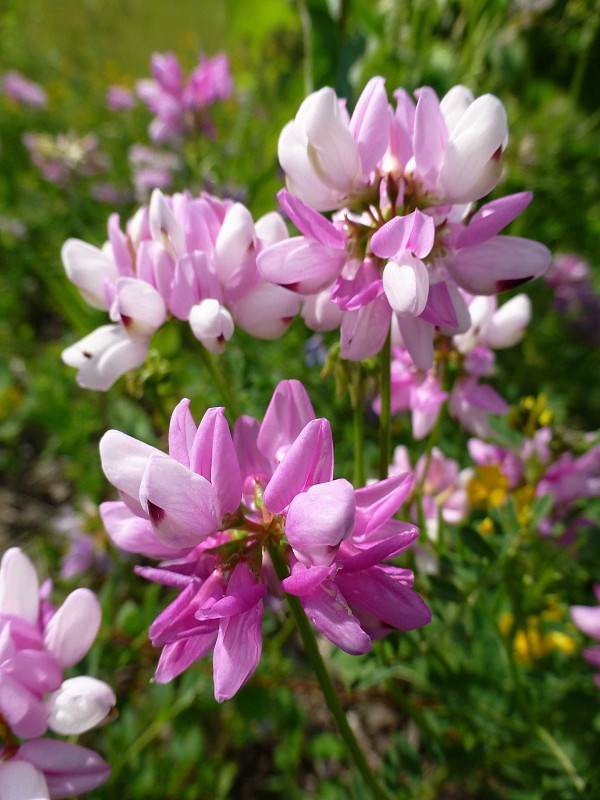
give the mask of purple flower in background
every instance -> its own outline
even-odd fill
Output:
[[[600,313],[600,297],[595,290],[590,275],[590,265],[575,253],[557,255],[547,276],[547,280],[554,292],[554,306],[559,313],[566,316],[568,324],[575,334],[582,336],[590,343],[596,345],[600,344],[600,330],[597,324]]]
[[[418,535],[415,527],[392,518],[412,487],[412,477],[405,473],[356,491],[346,479],[333,480],[333,445],[329,421],[316,418],[303,386],[297,381],[282,381],[276,389],[262,422],[250,417],[239,417],[231,435],[221,408],[209,409],[196,427],[185,399],[173,411],[169,432],[169,456],[118,431],[109,431],[99,443],[103,469],[123,499],[101,505],[101,515],[111,539],[121,548],[164,561],[157,567],[138,567],[138,574],[181,591],[177,597],[159,616],[149,630],[154,645],[163,648],[155,678],[167,682],[197,660],[212,651],[215,697],[220,701],[231,697],[255,670],[261,653],[263,601],[268,592],[278,594],[278,586],[267,550],[269,545],[282,548],[292,572],[280,585],[287,592],[298,595],[310,619],[326,638],[352,654],[369,651],[372,639],[382,637],[393,628],[408,630],[430,621],[430,610],[412,588],[413,573],[384,562],[407,548]]]
[[[132,174],[135,195],[138,200],[146,202],[154,189],[167,189],[172,183],[174,173],[181,169],[182,163],[180,158],[176,153],[163,152],[141,144],[136,144],[129,148],[128,158]]]
[[[531,315],[531,303],[525,295],[517,295],[498,308],[496,297],[472,296],[462,293],[471,318],[471,324],[463,334],[447,337],[444,343],[444,358],[459,364],[461,369],[449,392],[442,390],[439,372],[444,368],[439,365],[425,371],[418,368],[408,351],[400,347],[394,347],[391,368],[391,413],[397,413],[409,410],[412,416],[412,435],[419,441],[431,432],[446,399],[450,416],[459,421],[464,428],[475,435],[484,437],[490,434],[488,414],[507,414],[508,405],[493,388],[480,382],[480,378],[494,374],[495,356],[493,350],[513,346],[522,338]],[[380,414],[380,397],[373,402],[374,412]]]
[[[125,87],[117,85],[113,85],[108,88],[106,95],[106,107],[112,111],[120,111],[129,110],[135,107],[136,103],[136,100],[133,92]]]
[[[571,616],[574,622],[581,631],[587,635],[600,641],[600,606],[572,606],[570,609]],[[583,651],[584,658],[599,670],[594,677],[594,681],[597,687],[600,688],[600,644],[591,647],[587,648]],[[600,604],[600,585],[594,587],[596,598]]]
[[[223,54],[219,54],[213,58],[200,57],[200,61],[186,82],[179,62],[173,53],[154,53],[151,62],[153,78],[140,80],[137,84],[137,94],[155,116],[149,128],[150,138],[157,143],[172,142],[201,131],[212,135],[212,125],[207,109],[213,104],[230,96],[233,89],[227,57]]]
[[[80,137],[73,133],[62,133],[55,136],[48,133],[40,133],[24,132],[23,142],[28,151],[32,162],[44,179],[63,187],[67,186],[79,180],[105,172],[109,166],[109,158],[99,150],[99,139],[93,134]]]
[[[41,109],[47,107],[47,96],[45,90],[38,84],[28,79],[17,70],[12,70],[5,73],[2,78],[2,89],[5,95],[19,103],[28,107]]]

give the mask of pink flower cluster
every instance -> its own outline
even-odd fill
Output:
[[[161,143],[176,141],[185,136],[201,131],[212,134],[212,126],[207,113],[208,107],[218,101],[226,99],[232,94],[233,86],[226,54],[219,54],[212,58],[201,57],[199,63],[185,82],[181,65],[173,53],[154,53],[151,60],[152,79],[139,80],[137,84],[137,93],[152,113],[156,115],[149,128],[150,137],[154,142]]]
[[[157,681],[168,681],[212,650],[215,697],[220,701],[231,697],[255,670],[261,654],[263,606],[270,595],[280,596],[281,590],[299,597],[304,609],[318,630],[336,645],[352,654],[367,653],[373,639],[383,637],[392,629],[408,630],[429,623],[430,611],[413,589],[413,572],[384,562],[404,551],[419,534],[415,527],[392,518],[412,488],[412,476],[405,472],[356,491],[346,479],[333,479],[333,445],[329,421],[316,418],[304,387],[297,381],[282,381],[276,389],[262,422],[247,416],[239,417],[231,434],[221,408],[209,408],[198,427],[193,421],[187,400],[182,400],[171,416],[168,455],[118,431],[108,431],[100,442],[102,465],[107,478],[119,490],[122,500],[100,506],[105,527],[118,548],[163,560],[158,567],[138,567],[138,574],[179,590],[178,596],[158,617],[149,630],[153,645],[163,648],[156,674]],[[269,548],[279,549],[292,574],[280,581],[268,556]]]
[[[600,642],[600,606],[572,606],[570,609],[571,617],[578,628],[584,633]],[[600,670],[600,645],[596,645],[586,648],[583,652],[584,658],[596,668]],[[594,681],[597,687],[600,688],[600,671],[594,675]],[[594,587],[595,595],[600,604],[600,584]]]
[[[17,547],[5,552],[0,565],[0,734],[4,740],[0,759],[0,797],[15,798],[64,798],[95,788],[108,778],[110,768],[96,753],[80,746],[43,737],[48,729],[63,735],[79,734],[98,724],[116,703],[111,687],[101,681],[85,675],[64,680],[64,671],[76,664],[87,652],[96,636],[100,623],[100,607],[93,593],[83,587],[72,592],[57,610],[49,601],[50,584],[46,583],[40,589],[34,565]]]
[[[82,137],[72,132],[59,134],[24,132],[22,141],[29,153],[31,161],[45,180],[64,187],[80,179],[97,175],[106,171],[109,166],[109,158],[101,151],[98,137],[93,134],[88,134]]]
[[[65,363],[78,369],[77,382],[86,388],[106,390],[125,372],[142,364],[146,356],[151,336],[170,316],[189,321],[194,335],[210,351],[220,353],[233,334],[236,324],[258,338],[271,339],[280,336],[298,311],[302,299],[286,289],[267,283],[257,271],[256,257],[264,247],[288,236],[282,217],[273,212],[254,222],[248,210],[240,203],[219,200],[207,194],[194,198],[187,193],[168,197],[155,189],[148,207],[142,207],[127,223],[125,232],[120,228],[118,214],[111,215],[108,224],[108,242],[100,249],[77,239],[70,239],[63,245],[62,258],[68,276],[91,306],[109,311],[111,323],[101,327],[64,351],[62,357]]]
[[[416,367],[427,370],[432,364],[435,329],[446,335],[464,334],[470,326],[469,308],[459,288],[473,295],[493,295],[544,273],[550,264],[550,253],[543,245],[527,239],[498,235],[530,202],[532,195],[527,191],[495,200],[475,211],[473,204],[494,188],[501,174],[501,156],[509,136],[503,103],[490,94],[475,99],[468,89],[457,85],[440,101],[429,86],[415,92],[416,103],[402,90],[395,91],[396,109],[390,108],[381,76],[368,82],[351,117],[331,87],[307,96],[293,121],[285,125],[279,140],[279,158],[288,186],[278,195],[282,207],[302,234],[265,249],[258,259],[259,269],[268,280],[308,296],[303,309],[304,320],[314,330],[329,330],[341,325],[341,356],[355,361],[372,356],[381,350],[393,320]],[[331,221],[321,214],[326,211],[334,212]]]
[[[531,316],[531,305],[528,297],[520,293],[498,308],[496,297],[472,296],[462,293],[470,313],[471,325],[464,333],[447,339],[445,344],[443,358],[459,365],[460,371],[449,393],[443,390],[440,379],[440,363],[425,372],[417,368],[407,350],[395,347],[391,368],[391,412],[395,413],[410,410],[412,415],[412,433],[416,440],[422,439],[431,431],[446,399],[450,416],[455,419],[468,431],[478,436],[485,437],[490,435],[488,414],[506,414],[510,407],[490,385],[480,383],[481,378],[493,375],[495,360],[494,350],[512,347],[522,338]],[[374,401],[374,411],[380,413],[380,397]]]

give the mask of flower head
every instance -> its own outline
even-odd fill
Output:
[[[316,418],[306,392],[298,381],[282,381],[276,389],[262,421],[240,416],[231,435],[221,409],[209,409],[196,427],[185,399],[176,407],[171,419],[168,456],[117,431],[108,431],[100,445],[104,473],[121,492],[122,501],[102,504],[101,513],[107,530],[118,547],[164,560],[158,567],[139,567],[137,571],[147,578],[179,589],[179,595],[150,627],[151,639],[162,651],[156,675],[158,680],[169,680],[212,650],[215,695],[219,701],[231,697],[256,669],[262,647],[261,622],[265,595],[281,590],[298,595],[310,619],[327,638],[350,653],[367,652],[373,640],[396,628],[407,630],[429,622],[430,610],[412,589],[412,572],[384,563],[407,548],[418,534],[414,526],[392,519],[413,485],[411,476],[405,473],[357,491],[347,480],[333,478],[333,443],[329,421]],[[277,547],[291,568],[291,575],[280,583],[275,578],[268,551]]]

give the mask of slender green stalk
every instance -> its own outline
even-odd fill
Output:
[[[353,442],[354,446],[353,477],[354,486],[357,488],[364,486],[365,482],[364,459],[364,430],[365,426],[364,413],[363,382],[363,377],[362,368],[360,362],[353,362],[351,366],[352,370],[352,375],[350,385],[350,395],[353,412]]]
[[[378,800],[393,800],[393,796],[382,786],[372,772],[356,738],[348,722],[340,700],[336,692],[334,685],[319,651],[317,642],[310,623],[297,596],[286,595],[293,619],[300,634],[308,657],[314,670],[327,704],[336,721],[341,735],[363,779]],[[288,571],[276,544],[269,540],[268,545],[269,553],[277,576],[281,581],[287,577]]]
[[[574,786],[580,794],[586,789],[586,782],[578,773],[573,763],[565,751],[547,729],[541,726],[537,726],[536,731],[539,737],[553,754],[571,779]]]
[[[198,350],[206,368],[215,382],[224,401],[229,417],[236,419],[240,416],[238,407],[233,395],[230,390],[230,385],[221,371],[215,363],[210,353],[201,345]]]
[[[304,92],[307,95],[314,91],[313,60],[313,48],[312,21],[306,0],[298,0],[298,10],[302,29],[303,47],[304,52],[303,63]]]
[[[379,479],[382,480],[388,478],[388,472],[390,457],[391,419],[391,326],[384,345],[380,353],[380,382],[381,404],[379,434],[380,449],[379,468]]]

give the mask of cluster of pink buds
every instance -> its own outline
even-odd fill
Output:
[[[527,295],[517,295],[498,308],[496,297],[471,296],[461,292],[467,305],[471,321],[470,327],[462,334],[446,338],[438,353],[436,362],[431,369],[424,371],[417,368],[407,350],[394,347],[391,369],[391,412],[396,413],[410,410],[412,415],[412,433],[416,441],[424,438],[433,428],[443,404],[447,399],[450,416],[455,419],[468,431],[478,436],[485,437],[490,435],[488,414],[506,414],[510,408],[503,398],[489,385],[480,383],[481,378],[493,375],[495,363],[494,350],[512,347],[523,337],[531,316],[531,305]],[[450,362],[460,370],[449,393],[442,389],[441,374]],[[380,413],[380,397],[373,402],[376,413]]]
[[[232,94],[233,86],[226,55],[219,54],[212,58],[202,57],[185,82],[181,66],[173,53],[154,53],[151,60],[152,79],[139,80],[137,84],[137,93],[152,113],[156,115],[150,126],[149,131],[151,139],[158,143],[176,141],[185,136],[201,131],[212,135],[212,125],[207,113],[208,107],[218,101],[227,99]]]
[[[100,623],[101,612],[97,599],[91,591],[81,588],[72,592],[57,610],[49,600],[51,586],[48,582],[40,587],[34,565],[17,547],[5,552],[0,565],[0,732],[3,742],[0,758],[0,797],[5,798],[34,798],[38,799],[71,797],[99,786],[108,778],[110,768],[98,754],[82,746],[43,737],[48,730],[65,735],[81,734],[101,722],[116,702],[113,691],[106,683],[86,675],[65,679],[64,672],[82,659],[95,639]]]
[[[281,335],[299,309],[301,298],[289,290],[267,283],[257,270],[256,259],[262,248],[288,236],[283,219],[275,212],[265,215],[255,223],[246,207],[239,203],[219,200],[207,194],[194,198],[186,193],[168,197],[155,189],[148,206],[142,207],[127,223],[125,232],[120,228],[118,214],[111,215],[108,222],[108,240],[101,249],[72,238],[63,245],[62,258],[68,276],[91,306],[109,311],[112,324],[104,325],[65,350],[62,355],[64,362],[78,369],[77,382],[86,388],[106,390],[124,373],[142,364],[146,357],[151,335],[171,316],[188,321],[196,338],[211,352],[221,353],[233,333],[236,324],[258,338],[271,339]]]
[[[576,626],[585,634],[592,637],[600,642],[600,606],[577,606],[572,606],[570,610],[571,616]],[[600,670],[600,643],[584,650],[583,652],[584,658],[596,668]],[[600,604],[600,583],[594,587],[595,595]],[[597,687],[600,688],[600,672],[597,672],[594,677],[594,681]]]
[[[180,590],[178,597],[163,611],[150,628],[151,641],[162,649],[156,679],[167,682],[212,650],[215,695],[219,702],[232,696],[255,670],[261,654],[263,606],[268,593],[279,597],[282,591],[298,596],[307,614],[319,631],[337,646],[354,655],[369,651],[372,640],[386,635],[392,629],[408,630],[429,623],[430,611],[413,589],[413,572],[385,561],[400,554],[419,534],[414,526],[392,518],[412,489],[412,475],[402,473],[357,490],[345,479],[333,479],[333,445],[329,421],[316,418],[304,387],[297,381],[282,381],[276,389],[262,422],[247,416],[239,417],[231,434],[221,408],[210,408],[196,427],[185,399],[173,411],[169,432],[169,455],[115,430],[107,432],[100,443],[102,466],[109,481],[119,490],[122,500],[101,505],[101,514],[106,528],[117,547],[163,561],[158,567],[138,567],[139,575]],[[269,554],[274,548],[286,562],[290,575],[278,578]]]
[[[503,103],[490,94],[475,99],[468,89],[457,85],[440,101],[429,86],[416,91],[416,103],[402,90],[395,92],[396,110],[389,107],[383,78],[375,77],[367,84],[351,117],[331,87],[322,89],[305,99],[294,120],[286,125],[279,139],[279,158],[288,186],[279,195],[280,204],[302,234],[264,249],[258,260],[259,270],[270,280],[306,296],[302,317],[313,330],[341,329],[341,356],[355,361],[373,356],[382,348],[393,321],[416,367],[427,370],[433,362],[435,329],[446,335],[465,334],[471,324],[468,304],[459,288],[472,295],[494,295],[544,273],[550,264],[550,253],[543,245],[527,239],[498,235],[532,200],[527,191],[495,200],[475,211],[473,204],[494,188],[501,174],[501,157],[509,136]],[[321,214],[333,211],[331,220]]]

